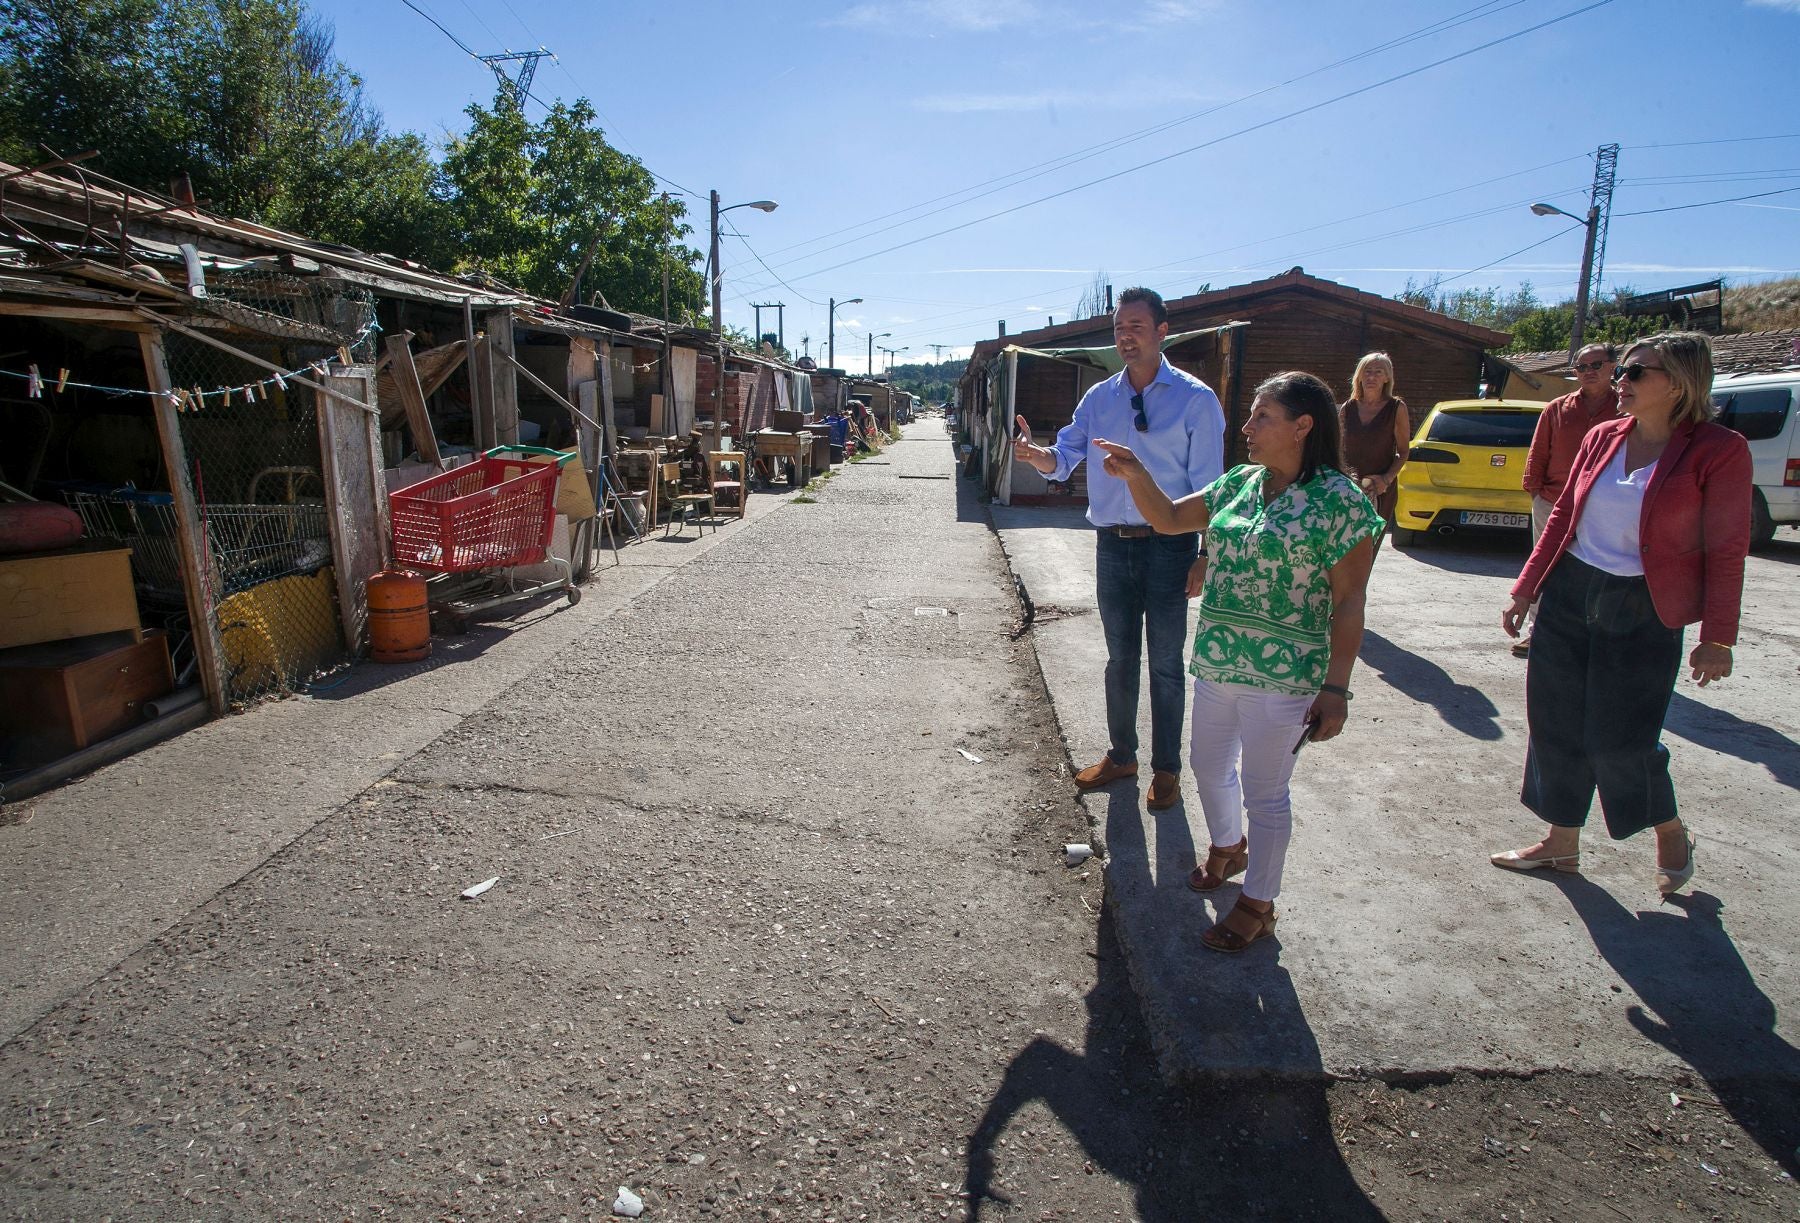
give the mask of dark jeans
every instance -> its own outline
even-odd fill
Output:
[[[1527,677],[1528,746],[1521,801],[1552,826],[1583,827],[1597,787],[1607,829],[1613,839],[1623,839],[1678,815],[1666,750],[1659,737],[1681,663],[1683,630],[1665,627],[1656,615],[1645,579],[1616,577],[1566,554],[1555,565],[1542,590],[1532,634]]]
[[[1108,650],[1105,691],[1111,757],[1120,764],[1137,760],[1137,716],[1141,666],[1147,634],[1152,731],[1151,764],[1154,771],[1180,773],[1183,718],[1187,688],[1184,664],[1187,622],[1186,576],[1198,554],[1198,537],[1193,533],[1124,540],[1103,529],[1097,535],[1097,599]]]

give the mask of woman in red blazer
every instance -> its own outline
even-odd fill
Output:
[[[1657,886],[1665,896],[1685,885],[1694,873],[1694,841],[1678,816],[1661,730],[1680,667],[1684,625],[1700,622],[1699,642],[1687,658],[1692,676],[1702,686],[1730,675],[1750,529],[1751,459],[1744,437],[1711,421],[1712,354],[1704,334],[1669,333],[1634,342],[1613,374],[1623,417],[1596,425],[1582,442],[1571,474],[1513,590],[1501,625],[1514,638],[1534,600],[1538,605],[1527,677],[1528,745],[1521,801],[1551,825],[1540,843],[1491,856],[1494,865],[1513,870],[1579,870],[1579,836],[1597,788],[1608,833],[1617,840],[1653,827],[1657,835]]]

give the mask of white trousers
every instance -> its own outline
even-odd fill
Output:
[[[1292,828],[1289,782],[1298,758],[1293,751],[1314,698],[1282,694],[1238,684],[1222,684],[1199,678],[1194,681],[1190,753],[1194,780],[1213,846],[1234,846],[1248,834],[1248,862],[1242,893],[1255,901],[1273,901],[1278,895]]]

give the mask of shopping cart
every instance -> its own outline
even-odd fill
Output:
[[[474,613],[560,589],[571,606],[581,598],[568,560],[548,554],[555,523],[558,465],[511,462],[490,452],[465,465],[393,492],[389,497],[394,561],[398,566],[433,573],[431,607],[460,628]],[[511,570],[548,561],[561,573],[555,580],[519,585]],[[486,592],[473,592],[447,580],[452,575],[485,573],[494,580]]]

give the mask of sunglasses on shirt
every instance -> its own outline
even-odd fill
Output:
[[[1143,392],[1136,392],[1131,397],[1131,403],[1135,413],[1135,427],[1138,432],[1147,432],[1149,427],[1144,401]]]
[[[1665,372],[1664,367],[1647,365],[1635,363],[1620,365],[1615,368],[1611,377],[1611,381],[1616,384],[1622,381],[1639,382],[1647,372]]]

